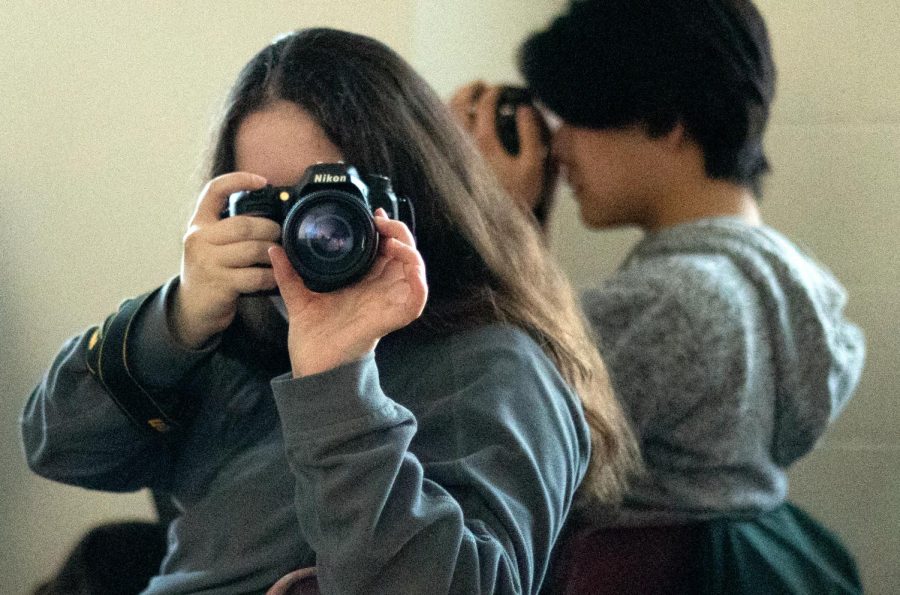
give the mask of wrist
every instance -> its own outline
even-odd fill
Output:
[[[190,300],[185,298],[183,287],[179,286],[176,290],[173,298],[167,309],[167,320],[171,334],[180,345],[186,348],[196,350],[200,349],[225,328],[208,323],[203,315],[192,310],[189,306]]]
[[[292,349],[290,353],[293,377],[298,378],[322,373],[352,362],[361,360],[375,350],[378,340],[339,347],[337,345],[326,347],[312,343],[307,348],[301,347],[296,350]]]

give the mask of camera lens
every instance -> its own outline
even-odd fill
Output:
[[[339,190],[313,192],[300,200],[288,214],[284,222],[282,240],[289,259],[309,289],[320,292],[331,291],[355,282],[367,272],[375,258],[377,250],[377,234],[372,216],[360,198]]]
[[[339,214],[335,213],[335,204],[323,204],[312,208],[305,215],[299,224],[296,238],[298,242],[305,244],[316,257],[329,262],[334,262],[346,257],[353,250],[354,236],[353,231],[349,222]]]

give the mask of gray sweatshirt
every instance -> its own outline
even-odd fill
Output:
[[[602,285],[583,294],[583,306],[597,333],[616,390],[638,431],[648,474],[634,483],[617,524],[636,525],[675,523],[725,516],[747,516],[774,508],[785,500],[787,488],[786,467],[810,451],[848,401],[858,383],[865,355],[862,332],[842,317],[847,294],[831,274],[772,228],[750,226],[730,217],[688,223],[647,235],[633,250],[618,272]]]
[[[218,348],[190,352],[179,347],[168,332],[163,308],[171,285],[142,309],[131,365],[138,377],[158,395],[168,392],[196,401],[196,411],[183,439],[167,445],[133,427],[89,373],[84,362],[88,336],[75,337],[65,345],[26,404],[22,421],[24,445],[30,467],[47,478],[92,489],[127,491],[148,487],[173,494],[181,514],[169,528],[169,551],[148,593],[261,593],[287,572],[316,563],[322,593],[537,593],[545,574],[551,550],[588,464],[590,441],[580,402],[536,343],[520,330],[507,326],[486,326],[435,340],[383,341],[375,355],[317,375],[293,380],[288,374],[276,378]]]

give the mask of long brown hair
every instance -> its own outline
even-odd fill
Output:
[[[522,328],[534,338],[580,396],[592,436],[592,463],[580,492],[579,503],[614,503],[620,498],[627,476],[637,463],[637,445],[611,389],[608,377],[569,283],[550,256],[533,225],[512,204],[436,93],[406,62],[384,44],[361,35],[329,29],[305,29],[283,36],[258,53],[242,70],[230,94],[212,148],[208,175],[212,177],[235,170],[234,139],[242,119],[278,99],[293,102],[313,117],[331,141],[362,174],[375,173],[389,176],[397,193],[411,198],[415,205],[417,246],[426,264],[430,297],[423,314],[414,326],[433,332],[449,332],[491,322],[504,322]]]

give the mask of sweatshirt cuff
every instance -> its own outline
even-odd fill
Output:
[[[382,392],[374,351],[362,358],[315,375],[294,378],[288,373],[275,378],[271,383],[276,404],[286,433],[307,433],[335,425],[365,418],[376,418],[391,417],[397,404]]]
[[[170,329],[167,314],[167,309],[178,285],[178,276],[165,284],[160,291],[145,302],[136,316],[132,331],[133,335],[129,342],[131,367],[139,383],[143,386],[156,390],[170,388],[176,386],[188,372],[210,355],[219,346],[220,340],[218,336],[209,342],[201,349],[190,349],[179,343]]]

